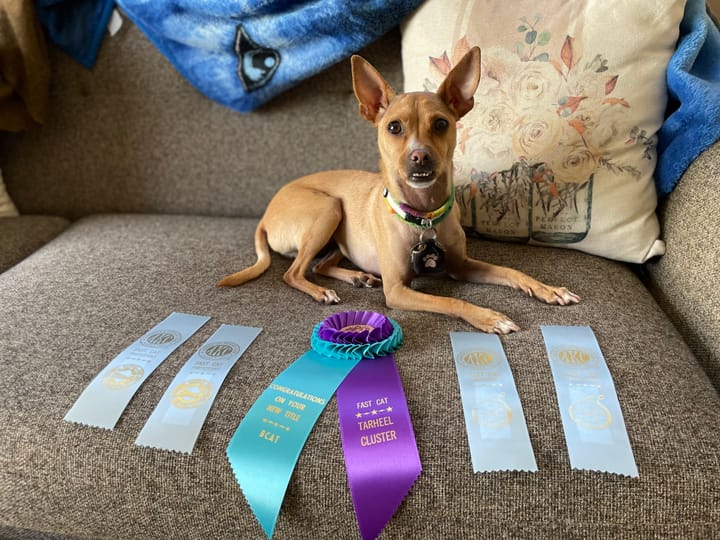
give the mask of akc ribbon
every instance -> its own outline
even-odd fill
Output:
[[[152,371],[193,334],[209,321],[211,317],[180,313],[172,313],[115,357],[95,378],[85,389],[65,416],[63,420],[108,429],[113,429],[132,397]]]
[[[233,436],[227,449],[227,456],[237,480],[250,506],[268,537],[272,536],[285,492],[299,455],[317,419],[337,388],[362,359],[391,357],[402,341],[402,333],[397,323],[379,314],[370,312],[349,312],[335,315],[315,326],[311,341],[312,349],[303,355],[276,377],[249,410]],[[407,438],[409,419],[392,416],[385,409],[382,421],[367,425],[363,441],[373,446],[393,445],[398,440]],[[377,474],[377,463],[369,461],[375,457],[352,450],[350,463],[363,462],[370,475]],[[401,386],[399,394],[396,389],[381,392],[389,403],[391,398],[398,411],[403,409],[404,397]],[[347,387],[351,397],[354,390],[361,392],[365,399],[378,400],[361,379]],[[378,534],[409,490],[411,481],[389,513],[381,513],[383,522],[374,534]],[[350,465],[348,471],[351,486],[365,486],[362,472],[356,481],[354,465]],[[387,428],[397,425],[394,434],[380,433],[370,425]],[[395,456],[402,461],[418,461],[416,448],[412,457]],[[356,414],[363,414],[353,400],[352,420],[357,422]],[[379,373],[371,377],[371,385],[377,385]],[[361,501],[358,519],[366,513]],[[386,482],[395,484],[395,476],[389,476]],[[419,468],[412,478],[413,483],[419,472]],[[357,512],[358,504],[353,496]],[[389,469],[398,469],[396,464]]]
[[[474,472],[515,470],[535,472],[537,467],[521,404],[512,373],[498,336],[471,332],[454,332],[450,334],[461,395],[472,464]]]
[[[638,477],[638,472],[612,378],[592,329],[586,326],[541,326],[554,381],[569,455],[572,468],[600,471]]]
[[[233,366],[260,333],[262,329],[250,327],[223,324],[188,360],[173,380],[136,439],[135,444],[166,450],[191,453],[208,414],[224,380]]]

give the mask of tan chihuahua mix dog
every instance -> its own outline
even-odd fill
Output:
[[[323,172],[300,178],[281,188],[270,202],[255,232],[256,264],[222,279],[217,286],[236,286],[256,278],[266,271],[271,262],[269,248],[282,254],[297,254],[283,278],[287,284],[308,294],[320,303],[331,304],[341,301],[334,290],[324,288],[308,280],[306,274],[315,257],[328,243],[337,247],[311,269],[314,273],[366,287],[383,286],[387,307],[396,309],[436,312],[464,319],[474,327],[485,332],[505,334],[520,328],[503,314],[457,299],[426,294],[411,288],[411,280],[419,273],[445,271],[452,279],[510,286],[551,304],[567,305],[577,303],[581,299],[563,287],[548,286],[516,270],[493,265],[469,258],[466,253],[466,237],[461,225],[459,208],[454,204],[453,155],[456,144],[456,122],[471,110],[480,76],[480,50],[476,47],[469,51],[447,76],[436,94],[421,92],[396,95],[376,69],[360,56],[352,56],[352,80],[361,115],[377,127],[381,173],[346,170]],[[343,258],[349,259],[360,271],[337,266]]]

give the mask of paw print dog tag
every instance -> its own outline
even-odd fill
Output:
[[[445,253],[443,247],[436,241],[436,234],[434,229],[429,229],[422,232],[419,242],[412,248],[411,255],[411,265],[416,274],[422,274],[441,273],[445,271]],[[425,237],[429,232],[431,237],[427,239]]]

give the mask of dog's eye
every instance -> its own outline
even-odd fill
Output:
[[[402,125],[399,121],[391,121],[387,126],[387,128],[388,132],[394,135],[398,135],[402,133],[403,130]]]
[[[447,130],[449,126],[449,122],[446,119],[442,118],[437,118],[434,123],[434,127],[435,131],[441,133]]]

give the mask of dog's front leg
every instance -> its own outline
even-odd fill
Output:
[[[463,319],[476,328],[486,333],[506,334],[520,329],[513,321],[503,314],[489,309],[480,307],[455,298],[430,295],[413,289],[401,282],[389,283],[384,279],[384,290],[387,304],[389,308],[413,311],[424,311],[438,313]]]
[[[509,268],[495,265],[470,258],[463,254],[448,258],[448,273],[453,279],[475,283],[501,285],[520,290],[532,297],[535,297],[549,304],[566,305],[574,304],[580,302],[580,297],[564,287],[558,287],[547,285],[519,271]]]
[[[413,275],[409,268],[397,272],[397,268],[403,268],[403,261],[397,260],[395,265],[389,263],[385,260],[382,270],[383,288],[387,306],[392,309],[433,312],[463,319],[479,330],[490,333],[505,334],[519,330],[518,326],[506,316],[501,313],[474,305],[460,299],[432,295],[412,289],[410,285]]]

